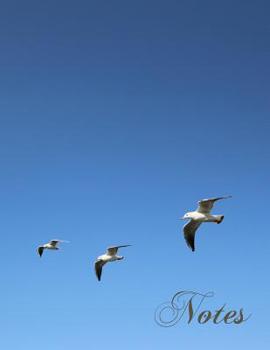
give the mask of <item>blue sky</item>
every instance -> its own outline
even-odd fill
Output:
[[[0,123],[1,199],[0,203],[2,242],[0,250],[1,276],[0,327],[3,335],[0,344],[4,350],[48,350],[106,348],[109,344],[112,349],[152,349],[179,348],[202,349],[255,348],[266,349],[269,339],[268,327],[269,321],[269,236],[266,211],[269,206],[269,72],[270,46],[269,1],[160,1],[54,1],[40,2],[28,0],[3,2],[0,14]],[[181,324],[165,330],[154,323],[154,311],[158,305],[170,299],[176,292],[185,289],[201,292],[214,291],[215,296],[208,305],[212,311],[226,302],[229,309],[243,309],[253,314],[249,321],[241,325]],[[193,255],[182,238],[180,216],[196,207],[196,201],[202,198],[230,194],[234,198],[216,204],[215,213],[226,215],[222,225],[204,225],[197,234],[197,251]],[[121,252],[126,257],[124,261],[106,266],[102,282],[98,284],[93,271],[93,260],[112,244],[133,244]],[[41,260],[37,255],[36,247],[52,238],[60,238],[72,241],[59,252],[47,252]]]

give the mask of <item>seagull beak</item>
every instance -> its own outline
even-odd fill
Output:
[[[183,216],[184,217],[180,217],[180,220],[184,220],[187,219]]]

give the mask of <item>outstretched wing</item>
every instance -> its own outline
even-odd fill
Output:
[[[105,262],[101,260],[97,260],[95,263],[95,272],[97,277],[99,281],[101,280],[102,270],[102,269],[105,264]]]
[[[204,199],[198,202],[199,206],[198,205],[197,212],[199,212],[205,214],[211,213],[210,212],[213,207],[215,202],[219,200],[224,199],[231,198],[231,196],[227,196],[225,197],[219,197],[207,199]]]
[[[39,246],[37,250],[39,255],[40,255],[40,258],[42,256],[44,249],[44,247],[43,246]]]
[[[198,222],[194,220],[191,220],[183,227],[184,237],[188,246],[193,250],[191,251],[195,251],[195,235],[196,231],[201,224],[201,222]]]
[[[116,246],[107,248],[107,255],[114,256],[117,252],[119,248],[127,247],[131,245],[122,245],[120,246]]]

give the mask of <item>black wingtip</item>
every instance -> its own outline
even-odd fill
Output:
[[[41,258],[43,253],[43,249],[44,251],[43,247],[38,247],[38,249],[37,250],[40,257]]]

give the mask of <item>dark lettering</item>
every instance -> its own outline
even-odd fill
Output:
[[[227,324],[233,323],[234,321],[233,319],[230,323],[229,320],[235,317],[237,313],[235,310],[231,310],[233,311],[230,311],[226,314],[224,318],[224,322]]]
[[[201,312],[198,317],[198,321],[200,324],[204,324],[209,321],[209,318],[210,320],[212,316],[211,312],[206,310],[206,311]]]
[[[218,321],[218,318],[223,311],[224,311],[224,307],[227,305],[225,303],[221,308],[216,311],[216,314],[213,319],[213,323],[218,324],[222,322],[224,320],[222,319]]]

